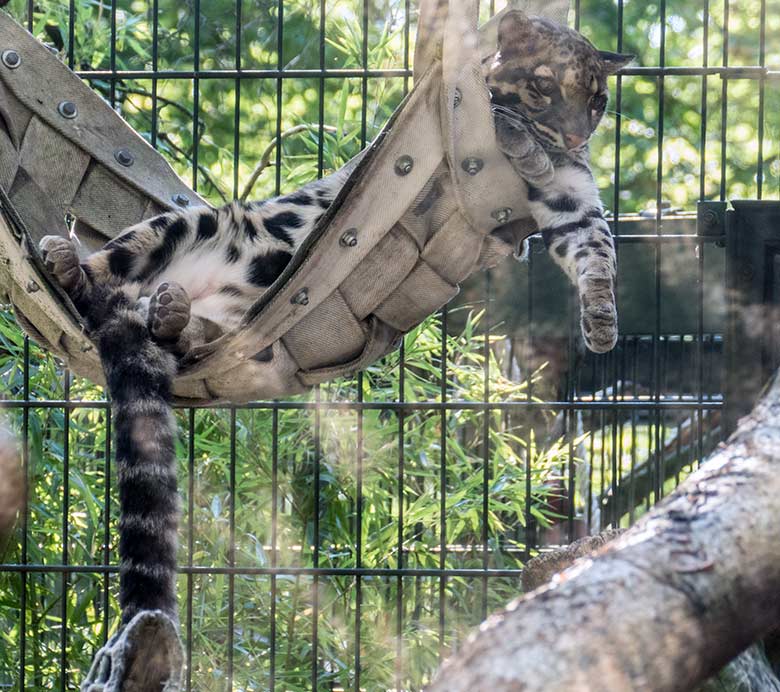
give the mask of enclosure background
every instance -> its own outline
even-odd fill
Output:
[[[510,262],[469,282],[453,304],[406,337],[403,349],[359,376],[320,387],[312,396],[246,406],[177,411],[183,504],[179,583],[188,690],[339,690],[420,689],[440,660],[486,614],[519,592],[521,566],[537,550],[610,525],[630,523],[687,474],[721,437],[725,258],[720,236],[697,235],[697,200],[780,196],[780,100],[772,67],[780,64],[780,0],[577,0],[571,19],[598,47],[637,54],[637,61],[612,81],[611,109],[593,140],[593,162],[618,239],[621,343],[606,357],[584,353],[579,335],[576,305],[565,280],[534,239],[528,263]],[[11,0],[9,9],[124,115],[212,203],[284,193],[341,165],[374,137],[410,87],[417,3],[406,0],[178,0]],[[0,551],[0,688],[75,690],[94,652],[117,625],[116,496],[112,471],[110,415],[102,390],[74,376],[23,337],[8,310],[0,317],[1,404],[25,443],[30,500],[16,533]],[[482,2],[483,19],[504,5]]]

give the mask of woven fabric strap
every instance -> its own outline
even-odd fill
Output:
[[[41,345],[66,359],[74,371],[101,383],[103,370],[72,304],[43,268],[36,248],[42,235],[57,233],[66,236],[70,233],[66,217],[74,217],[82,255],[87,256],[127,226],[179,205],[174,200],[193,206],[206,204],[177,177],[163,158],[96,94],[18,23],[0,11],[0,233],[0,289],[14,307],[21,326]]]
[[[423,6],[427,46],[444,45],[444,51],[422,49],[435,55],[410,95],[353,173],[351,185],[344,191],[319,229],[268,293],[247,316],[240,330],[190,354],[180,375],[183,381],[203,381],[205,373],[213,373],[206,383],[210,390],[237,399],[236,382],[267,381],[267,365],[250,359],[258,351],[272,346],[276,374],[283,363],[289,368],[281,381],[296,377],[303,387],[361,368],[395,346],[400,336],[456,295],[460,283],[491,260],[516,248],[490,237],[491,231],[510,220],[519,221],[515,228],[524,237],[535,229],[527,213],[527,188],[496,145],[489,95],[480,69],[481,53],[474,1],[453,4],[442,25],[440,7]],[[340,242],[347,232],[357,237],[356,246]]]
[[[355,169],[338,199],[277,281],[247,313],[240,328],[188,354],[173,388],[178,398],[189,403],[278,397],[300,392],[316,383],[361,369],[395,347],[401,335],[452,298],[465,278],[516,250],[523,239],[535,229],[527,214],[526,189],[496,145],[488,94],[480,69],[481,57],[495,50],[496,18],[483,27],[479,39],[475,0],[424,0],[421,10],[415,87]],[[64,215],[74,216],[85,253],[93,250],[125,227],[178,204],[205,204],[180,181],[164,160],[95,94],[22,28],[0,12],[0,54],[15,53],[19,60],[0,63],[0,182],[3,217],[0,227],[0,277],[26,331],[65,359],[77,373],[102,382],[99,361],[71,305],[42,266],[35,247],[40,236],[53,232],[68,233]],[[274,357],[269,361],[252,357],[270,346]]]

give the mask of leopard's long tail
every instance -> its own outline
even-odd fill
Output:
[[[120,291],[106,291],[104,296],[92,295],[88,321],[94,324],[93,336],[97,343],[111,398],[114,421],[120,504],[119,539],[120,571],[120,600],[123,624],[129,621],[141,610],[162,610],[177,621],[176,592],[176,562],[179,503],[177,488],[175,450],[175,427],[171,405],[171,386],[176,367],[175,358],[152,340],[144,320]]]

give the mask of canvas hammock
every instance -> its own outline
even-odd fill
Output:
[[[451,299],[464,278],[512,253],[535,228],[527,210],[527,188],[496,143],[489,94],[481,71],[481,59],[496,52],[498,16],[477,30],[477,0],[422,0],[414,65],[414,87],[356,167],[341,194],[280,277],[247,312],[239,328],[187,353],[173,388],[178,401],[190,404],[272,398],[299,393],[318,383],[359,370],[393,349],[402,335]],[[104,381],[99,359],[78,312],[44,267],[36,247],[42,235],[70,233],[66,218],[73,219],[83,254],[92,252],[130,225],[168,210],[207,204],[181,181],[161,156],[45,47],[8,16],[0,12],[0,301],[4,292],[24,330],[43,347],[63,358],[74,372],[97,382]],[[565,23],[569,0],[554,0],[536,8],[536,0],[519,1],[509,4]],[[271,346],[274,357],[266,363],[252,357]]]

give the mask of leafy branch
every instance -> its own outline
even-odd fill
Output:
[[[297,125],[282,132],[278,137],[274,137],[263,152],[259,161],[249,178],[240,197],[241,202],[246,202],[255,184],[265,169],[272,165],[271,157],[278,146],[287,138],[306,131],[320,130],[320,125],[307,123]],[[323,126],[322,130],[326,132],[334,134],[338,132],[337,128],[330,126]]]

